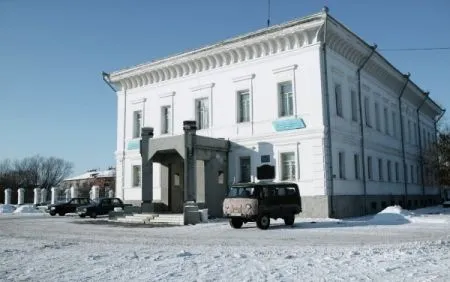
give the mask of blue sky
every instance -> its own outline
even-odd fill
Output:
[[[0,0],[0,160],[6,158],[16,159],[36,154],[61,157],[75,164],[74,174],[93,168],[104,168],[115,164],[114,154],[116,142],[116,95],[102,80],[101,71],[108,72],[184,51],[265,27],[267,18],[267,0],[147,0],[76,0]],[[370,43],[378,43],[379,49],[423,47],[450,47],[449,24],[450,1],[380,0],[375,1],[327,0],[271,0],[271,23],[276,24],[317,12],[326,4],[332,15]],[[420,87],[431,92],[431,97],[448,109],[450,105],[450,98],[447,85],[450,78],[450,50],[442,51],[382,52],[394,65],[404,72],[411,72],[411,77]]]

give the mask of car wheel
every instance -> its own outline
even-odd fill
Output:
[[[268,229],[270,225],[270,217],[267,215],[263,215],[259,217],[258,216],[257,223],[257,227],[264,230]]]
[[[243,220],[239,218],[231,218],[229,221],[231,227],[236,228],[234,229],[238,229],[241,228],[243,224]]]
[[[59,216],[64,216],[66,214],[63,212],[59,212],[59,214],[58,212]]]
[[[56,212],[55,211],[51,211],[48,213],[52,216],[55,216],[56,214]]]
[[[295,217],[293,216],[289,216],[284,218],[285,225],[291,226],[293,225],[295,221]]]
[[[92,212],[90,215],[91,218],[96,218],[97,216],[96,212]]]

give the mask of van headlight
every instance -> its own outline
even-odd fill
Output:
[[[246,204],[246,207],[249,211],[252,207],[251,204]]]
[[[55,210],[55,207],[51,207],[50,210]]]

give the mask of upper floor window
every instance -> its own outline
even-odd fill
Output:
[[[239,123],[248,122],[250,121],[250,94],[248,90],[243,90],[245,91],[240,91],[237,93],[238,97],[238,121]]]
[[[336,84],[335,87],[335,95],[336,111],[336,115],[342,117],[343,117],[342,100],[342,95],[341,86],[340,84]]]
[[[355,179],[359,179],[360,177],[360,169],[359,160],[359,156],[358,154],[354,154],[354,169]]]
[[[281,180],[285,181],[286,180],[295,180],[296,178],[296,168],[295,153],[293,152],[288,152],[284,153],[281,153],[280,157],[281,161]]]
[[[412,127],[411,122],[412,121],[408,120],[408,129],[407,127],[408,133],[408,141],[409,143],[413,143],[412,136]]]
[[[381,158],[379,158],[378,161],[378,169],[379,177],[379,181],[383,181],[384,179],[383,167],[383,163]]]
[[[399,172],[400,174],[399,169],[399,163],[397,162],[395,162],[395,178],[396,182],[400,182],[400,179]]]
[[[206,98],[195,99],[195,111],[197,126],[199,130],[208,128],[209,126],[209,100],[210,99]]]
[[[339,169],[339,178],[341,179],[345,179],[345,156],[344,152],[340,152],[338,153]]]
[[[383,113],[384,113],[384,126],[385,134],[387,135],[391,134],[389,132],[389,123],[388,110],[385,106]]]
[[[292,88],[292,84],[291,80],[286,82],[280,83],[278,84],[279,104],[279,116],[281,117],[290,116],[294,115],[294,105]]]
[[[134,111],[133,114],[133,133],[132,137],[134,138],[138,138],[140,137],[140,133],[142,124],[142,112],[140,111]]]
[[[352,120],[354,121],[358,121],[357,108],[357,98],[356,91],[352,90],[351,91],[351,108]]]
[[[368,176],[368,180],[372,180],[373,178],[373,171],[372,162],[372,158],[373,157],[369,156],[367,158],[367,164]]]
[[[364,102],[365,119],[366,126],[371,127],[372,127],[371,120],[370,110],[369,99],[368,97],[365,97]]]
[[[379,104],[377,103],[375,103],[375,116],[376,130],[381,131],[380,118],[380,113]]]
[[[167,134],[171,132],[171,107],[169,106],[165,106],[161,107],[161,133],[163,134]]]
[[[397,116],[395,112],[392,112],[392,128],[393,136],[396,137],[397,137]]]

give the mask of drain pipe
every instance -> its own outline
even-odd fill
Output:
[[[435,144],[437,144],[437,135],[438,133],[437,128],[437,124],[441,119],[444,115],[446,111],[446,109],[442,109],[442,113],[441,114],[436,120],[434,123],[435,137]],[[438,167],[438,173],[440,168],[439,161],[439,156],[440,155],[436,154],[436,163]],[[438,184],[440,187],[439,181],[440,183],[439,172],[438,174]],[[440,191],[441,196],[442,198],[442,191]]]
[[[126,121],[126,100],[127,98],[126,91],[124,91],[124,112],[123,133],[123,138],[122,151],[121,162],[122,166],[121,171],[121,199],[124,200],[124,189],[125,183],[124,179],[125,173],[125,145],[126,147],[125,141]],[[112,84],[110,78],[110,74],[106,73],[107,72],[102,72],[102,77],[104,82],[117,94],[117,90]]]
[[[328,173],[330,177],[329,186],[329,193],[328,210],[329,217],[334,217],[334,202],[333,198],[334,196],[334,189],[333,166],[332,144],[331,135],[331,122],[330,113],[329,96],[328,75],[327,54],[326,49],[327,41],[326,43],[327,33],[328,11],[330,10],[325,6],[322,10],[325,16],[324,25],[323,42],[322,46],[324,77],[323,84],[324,82],[325,100],[326,109],[327,117],[327,132],[328,154]]]
[[[357,74],[358,91],[359,109],[360,131],[361,154],[362,174],[363,183],[364,205],[364,213],[366,214],[368,213],[367,208],[367,185],[366,174],[365,157],[365,153],[364,130],[364,124],[362,112],[362,104],[361,81],[361,71],[365,66],[375,52],[377,46],[375,43],[371,48],[371,53],[366,57],[362,63],[358,68],[356,72]]]
[[[404,207],[408,206],[407,205],[408,192],[407,187],[407,174],[406,157],[405,153],[404,134],[403,124],[402,105],[402,101],[401,99],[409,82],[410,73],[409,73],[405,75],[404,76],[406,80],[402,89],[400,93],[400,95],[398,99],[398,104],[400,116],[399,118],[400,120],[400,125],[401,141],[402,151],[403,169],[404,189],[405,194],[404,195]]]
[[[424,170],[423,151],[421,139],[421,130],[419,113],[420,109],[425,103],[428,100],[429,96],[429,92],[425,92],[425,98],[416,110],[417,121],[418,129],[419,149],[420,162],[421,174],[422,194],[424,197],[425,193],[425,191],[424,174],[423,176]]]

